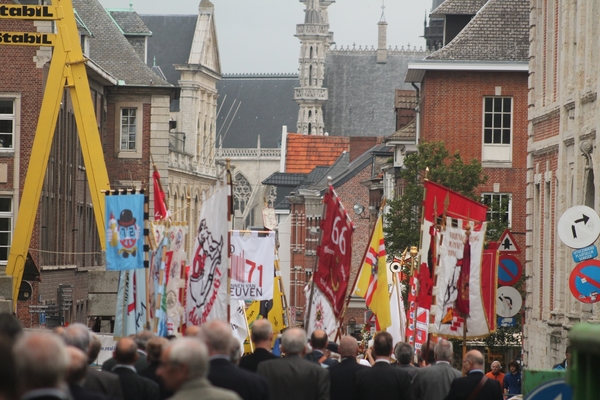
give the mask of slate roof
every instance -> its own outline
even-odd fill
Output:
[[[79,16],[93,36],[89,37],[90,57],[94,63],[127,86],[141,86],[170,87],[172,86],[153,72],[140,58],[100,3],[96,0],[73,0],[73,5]]]
[[[145,24],[137,13],[130,9],[106,9],[108,13],[121,30],[124,35],[150,36],[152,33]]]
[[[198,15],[147,15],[141,14],[140,18],[152,33],[148,40],[147,59],[150,66],[158,65],[170,83],[177,86],[180,78],[180,72],[175,70],[173,64],[186,64],[189,58],[189,55],[193,40]]]
[[[216,85],[219,95],[217,103],[218,110],[217,123],[217,145],[222,142],[222,148],[256,148],[259,134],[262,148],[281,148],[281,134],[282,126],[287,126],[287,132],[296,132],[298,112],[298,104],[293,100],[294,90],[299,84],[297,74],[257,74],[255,75],[226,75]]]
[[[422,51],[408,52],[389,52],[386,64],[376,64],[376,52],[340,51],[333,51],[327,52],[325,66],[324,87],[328,88],[329,99],[324,106],[324,120],[325,130],[332,136],[388,136],[394,132],[396,119],[394,109],[395,89],[413,89],[410,84],[403,81],[410,61],[422,60],[428,53]]]
[[[391,152],[394,147],[385,144],[376,145],[376,146],[365,152],[355,160],[348,164],[346,168],[333,175],[334,178],[331,184],[336,188],[342,185],[368,166],[372,164],[372,159],[374,155],[378,155],[382,153],[389,153],[393,155]]]
[[[288,173],[276,172],[261,182],[264,185],[289,186],[293,186],[295,187],[299,185],[304,181],[305,181],[308,175],[299,173]]]
[[[316,166],[330,166],[336,161],[342,152],[349,152],[349,138],[345,137],[304,135],[300,134],[288,134],[287,139],[286,164],[286,172],[295,173],[308,173],[313,170]]]
[[[431,17],[441,17],[445,15],[474,15],[485,5],[488,0],[446,0],[431,12]]]
[[[529,61],[529,10],[530,4],[529,0],[489,0],[473,18],[465,28],[447,45],[427,57],[426,60],[452,60],[475,61]],[[464,0],[467,4],[473,0]],[[448,2],[453,0],[447,0],[442,6]]]

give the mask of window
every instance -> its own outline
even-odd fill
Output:
[[[121,150],[137,150],[136,146],[137,132],[137,108],[121,108]]]
[[[489,207],[487,213],[487,221],[500,223],[506,227],[510,227],[511,223],[511,214],[512,202],[511,195],[506,193],[484,193],[482,196],[482,202]]]
[[[123,102],[115,104],[115,116],[114,120],[115,138],[114,145],[115,157],[119,158],[138,159],[142,157],[142,149],[144,126],[143,127],[144,117],[144,104],[139,102]]]
[[[511,161],[512,123],[512,98],[508,97],[485,97],[484,102],[483,151],[483,161],[497,161],[504,162]]]
[[[12,238],[13,217],[12,212],[12,197],[0,197],[0,264],[6,265],[8,259]]]
[[[13,140],[15,132],[15,120],[16,122],[15,101],[12,99],[6,99],[0,98],[0,148],[11,149],[13,148]]]

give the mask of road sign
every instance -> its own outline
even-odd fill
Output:
[[[596,212],[590,207],[580,205],[572,207],[566,210],[560,218],[558,224],[558,234],[563,243],[572,248],[579,249],[593,244],[600,234],[600,218]]]
[[[506,318],[515,316],[520,310],[522,306],[522,299],[521,295],[515,288],[508,286],[502,286],[497,289],[496,308],[497,315],[501,317],[506,317]]]
[[[595,245],[591,245],[580,249],[577,249],[572,252],[572,256],[575,262],[577,263],[590,259],[592,259],[598,256],[598,251]]]
[[[525,400],[554,400],[558,399],[565,400],[571,400],[573,397],[573,391],[572,387],[567,384],[565,380],[561,378],[548,381],[542,384],[529,393],[525,398]]]
[[[498,284],[502,286],[511,286],[518,282],[522,275],[523,268],[519,260],[515,257],[510,255],[505,254],[499,256],[498,273]]]
[[[571,292],[579,301],[586,303],[594,303],[600,301],[600,260],[587,260],[577,265],[571,273],[569,280],[569,284]]]
[[[497,326],[502,327],[512,327],[516,326],[516,318],[512,317],[497,317]]]
[[[499,245],[498,250],[502,254],[517,254],[521,252],[521,251],[513,235],[509,229],[506,229],[503,233],[498,242]]]

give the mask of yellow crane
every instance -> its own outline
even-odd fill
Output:
[[[102,249],[105,250],[104,212],[105,206],[102,191],[110,189],[109,181],[85,66],[86,61],[81,48],[73,7],[71,0],[53,0],[51,6],[24,5],[1,5],[0,10],[0,19],[43,20],[56,21],[56,34],[32,32],[2,32],[0,44],[7,45],[49,46],[54,47],[29,163],[8,261],[6,273],[13,276],[13,306],[16,311],[16,303],[33,230],[53,138],[64,90],[68,88],[72,98],[78,133],[89,183],[95,217]]]

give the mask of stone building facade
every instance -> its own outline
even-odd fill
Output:
[[[598,56],[596,50],[600,40],[597,27],[599,5],[593,1],[545,1],[533,0],[531,4],[531,46],[529,92],[529,130],[527,174],[527,296],[526,309],[527,321],[524,332],[524,361],[530,368],[547,368],[563,360],[569,331],[574,324],[579,322],[598,323],[600,319],[599,308],[594,304],[582,303],[573,296],[569,288],[569,276],[576,264],[571,255],[572,249],[563,244],[558,236],[557,223],[562,214],[572,206],[585,205],[597,210],[600,204],[595,191],[599,184],[596,168],[600,165],[595,153],[598,145],[597,131],[600,115],[597,102],[598,83]]]

